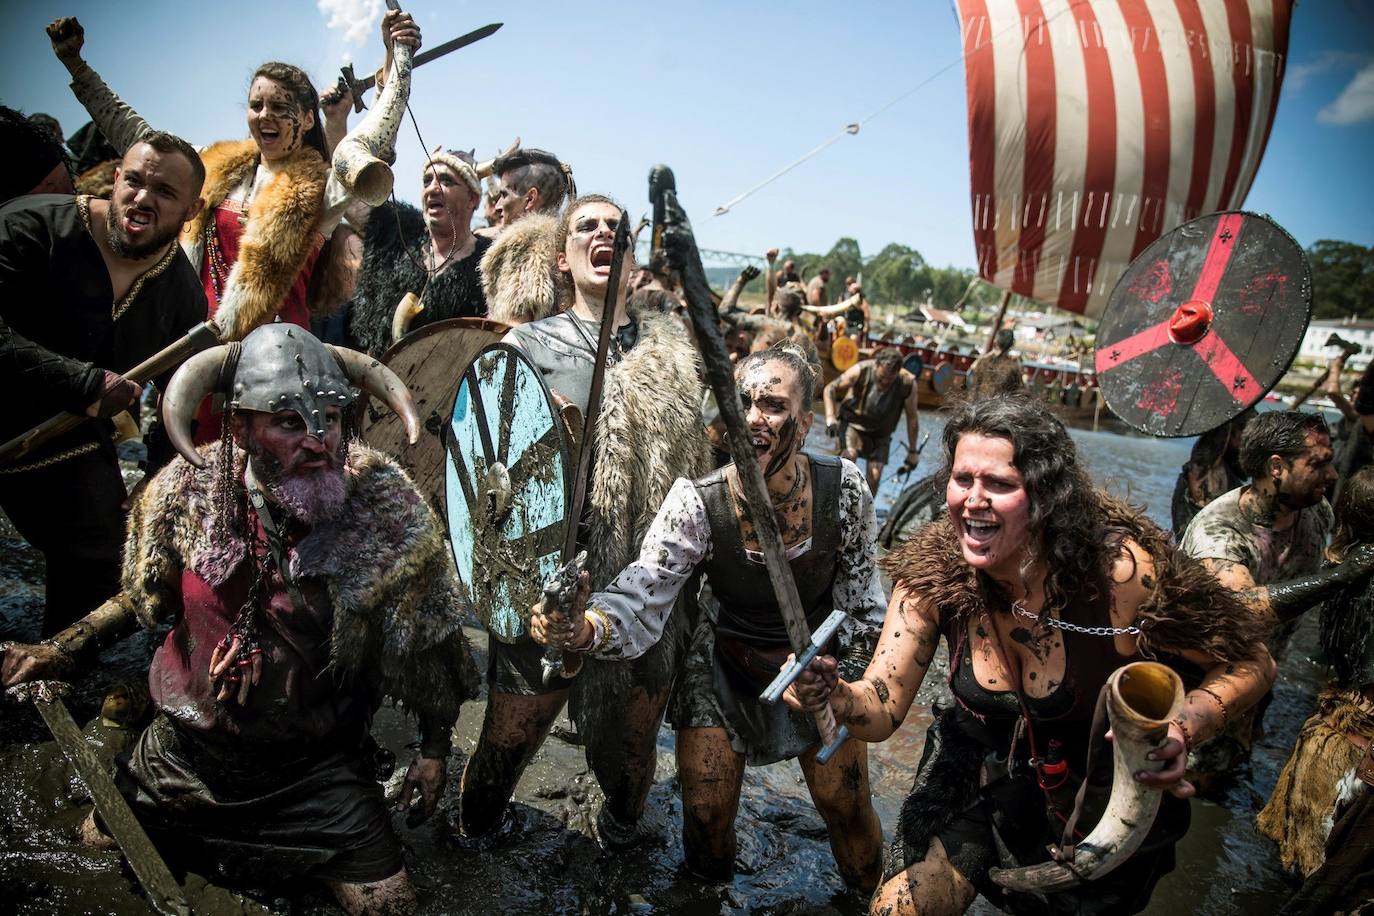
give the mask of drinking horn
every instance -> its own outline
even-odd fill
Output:
[[[335,148],[330,160],[336,176],[351,195],[374,207],[385,203],[391,192],[395,178],[390,165],[395,159],[394,143],[405,109],[409,93],[413,60],[413,48],[396,42],[393,47],[393,66],[381,91],[367,115]]]
[[[401,379],[388,367],[368,355],[346,348],[323,344],[302,328],[278,322],[255,329],[241,344],[218,345],[193,355],[175,372],[162,398],[162,417],[170,442],[189,463],[198,468],[206,467],[206,459],[195,449],[190,424],[206,395],[224,394],[231,409],[273,412],[284,409],[296,409],[311,434],[323,439],[325,431],[323,420],[328,406],[347,407],[355,398],[357,388],[387,404],[402,419],[410,444],[418,441],[420,425],[411,394]]]
[[[1167,762],[1148,759],[1146,755],[1166,742],[1169,722],[1177,716],[1183,704],[1184,691],[1180,678],[1171,668],[1155,662],[1135,662],[1117,669],[1108,680],[1106,708],[1113,735],[1113,783],[1107,806],[1097,825],[1087,837],[1073,847],[1071,858],[1012,869],[992,868],[988,874],[995,883],[1012,891],[1048,893],[1063,890],[1104,876],[1130,857],[1140,846],[1152,826],[1161,801],[1162,790],[1141,784],[1135,777],[1136,772],[1162,770]]]

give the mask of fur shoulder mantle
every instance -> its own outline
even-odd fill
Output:
[[[476,694],[477,675],[461,630],[464,611],[453,580],[438,522],[403,470],[386,455],[354,442],[346,462],[347,493],[345,505],[334,520],[316,525],[290,552],[289,563],[292,576],[322,579],[334,607],[330,663],[345,675],[374,667],[381,671],[388,694],[414,710],[455,714],[461,701]],[[200,447],[210,464],[197,470],[179,456],[153,478],[131,511],[124,554],[123,589],[144,625],[175,619],[179,611],[179,578],[184,569],[194,572],[215,588],[225,582],[246,559],[246,544],[241,538],[216,536],[214,486],[219,444]],[[246,457],[235,449],[235,464],[240,473]]]
[[[1155,574],[1144,581],[1150,595],[1137,610],[1138,648],[1143,656],[1198,650],[1226,663],[1251,657],[1268,635],[1268,625],[1248,610],[1198,562],[1176,550],[1165,533],[1134,508],[1099,491],[1099,500],[1106,516],[1106,527],[1116,545],[1128,537],[1146,551],[1152,560]],[[968,619],[997,600],[988,583],[964,562],[951,522],[941,517],[889,552],[880,563],[886,573],[938,609],[942,623],[953,618]],[[1103,562],[1114,564],[1121,548],[1106,550]],[[1110,583],[1110,569],[1104,571]]]
[[[559,296],[559,279],[556,261],[557,218],[546,214],[528,214],[504,229],[487,250],[481,261],[480,271],[490,319],[509,323],[532,322],[558,312]]]
[[[257,193],[249,207],[246,227],[226,286],[237,290],[227,330],[231,339],[240,339],[249,331],[272,318],[317,245],[316,232],[324,211],[324,197],[329,168],[316,149],[305,147],[292,154],[282,169]],[[189,248],[202,243],[207,218],[258,165],[258,152],[253,140],[216,142],[200,154],[207,173],[202,197],[206,203],[200,214],[182,230],[182,246]]]

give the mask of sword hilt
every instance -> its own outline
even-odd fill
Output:
[[[362,100],[362,95],[365,89],[356,78],[352,63],[342,66],[338,85],[340,89],[348,91],[351,96],[355,113],[359,113],[367,108]]]
[[[587,551],[579,552],[574,558],[560,567],[543,587],[546,604],[554,607],[560,615],[566,618],[570,616],[580,584],[581,575],[587,560]],[[548,646],[541,661],[543,683],[548,686],[555,677],[569,678],[575,675],[580,668],[570,671],[565,664],[565,656],[562,650]]]

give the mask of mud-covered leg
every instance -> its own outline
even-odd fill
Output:
[[[948,859],[943,845],[938,837],[933,837],[924,859],[913,864],[881,885],[870,904],[870,916],[954,916],[965,912],[977,896],[976,889],[959,872]]]
[[[543,741],[566,700],[568,691],[564,689],[538,696],[529,696],[491,691],[478,743],[463,772],[461,787],[460,827],[464,836],[473,837],[485,835],[498,827],[522,772]]]
[[[398,916],[414,912],[416,904],[415,891],[406,871],[403,869],[392,876],[377,882],[358,883],[329,882],[329,886],[341,908],[350,916]]]
[[[872,805],[868,771],[867,744],[851,738],[839,748],[826,765],[817,765],[815,758],[819,746],[813,747],[800,756],[799,761],[816,807],[827,825],[830,843],[841,876],[849,886],[871,893],[877,885],[881,870],[882,839],[880,821]]]
[[[708,880],[727,881],[733,877],[736,848],[735,818],[737,814],[745,764],[744,757],[733,750],[725,729],[717,727],[679,729],[677,733],[677,760],[682,791],[684,856],[687,868]]]
[[[876,495],[881,484],[883,472],[885,468],[885,462],[869,460],[865,462],[865,471],[866,477],[871,493]]]
[[[642,815],[646,799],[653,782],[657,753],[657,736],[670,691],[663,690],[650,693],[636,686],[624,699],[624,717],[613,734],[586,735],[586,748],[588,761],[606,797],[605,805],[613,817],[622,825],[634,825]]]

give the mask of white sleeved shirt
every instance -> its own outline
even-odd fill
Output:
[[[680,590],[711,551],[710,526],[705,507],[692,480],[678,478],[644,537],[638,559],[625,568],[605,590],[592,595],[587,605],[593,626],[592,655],[608,659],[634,659],[657,643]],[[876,564],[876,519],[868,486],[855,464],[843,459],[838,512],[839,545],[833,595],[835,608],[851,615],[850,629],[880,628],[887,605]],[[809,540],[788,551],[791,560],[809,548]]]

